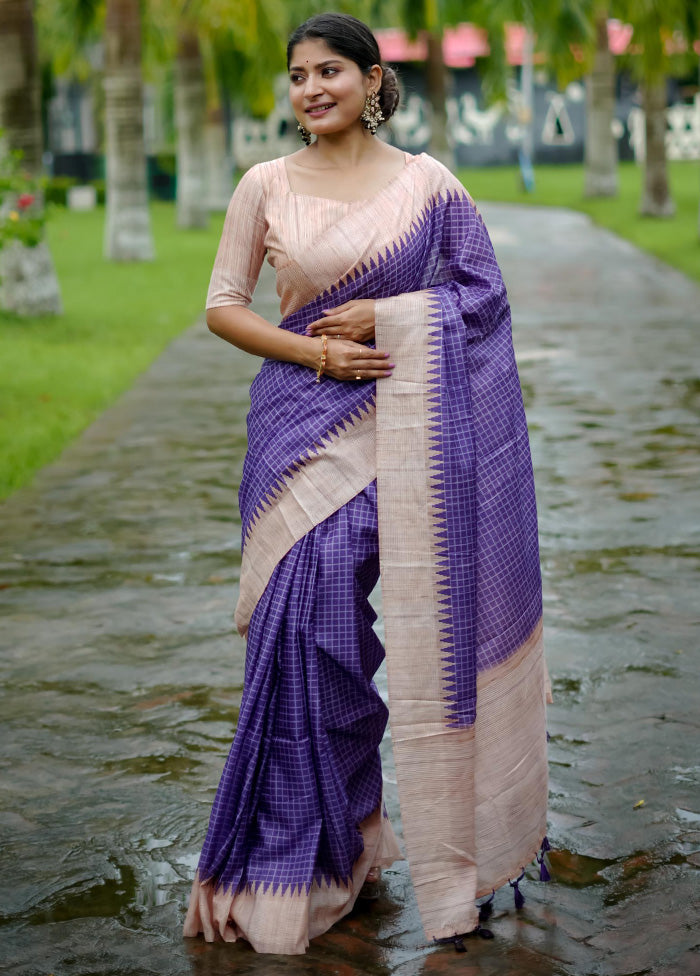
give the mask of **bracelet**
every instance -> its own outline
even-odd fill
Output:
[[[320,382],[321,377],[324,373],[326,364],[327,350],[327,344],[328,340],[326,334],[322,334],[322,344],[320,360],[316,375],[316,383]]]

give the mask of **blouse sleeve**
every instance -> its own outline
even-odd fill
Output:
[[[214,264],[205,307],[210,308],[232,305],[247,305],[251,302],[266,250],[264,241],[267,228],[265,216],[265,193],[259,167],[253,167],[244,174],[235,189],[227,210],[221,238]]]

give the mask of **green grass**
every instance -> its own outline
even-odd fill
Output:
[[[177,230],[174,205],[153,203],[151,210],[157,257],[153,263],[115,264],[102,259],[103,209],[83,214],[59,209],[49,222],[49,242],[57,269],[65,307],[64,317],[23,319],[0,314],[0,498],[29,482],[36,471],[51,460],[145,370],[171,339],[193,323],[204,307],[206,290],[223,218],[212,219],[209,231]]]
[[[624,163],[619,166],[620,193],[616,198],[583,199],[584,178],[582,165],[535,166],[535,191],[529,195],[521,189],[518,167],[467,168],[458,170],[459,177],[476,201],[494,201],[544,206],[566,207],[589,214],[595,223],[616,233],[700,282],[700,241],[698,237],[698,209],[700,198],[700,167],[697,162],[674,162],[669,165],[671,190],[676,206],[676,215],[669,219],[657,219],[639,216],[637,212],[641,195],[642,170],[635,163]]]

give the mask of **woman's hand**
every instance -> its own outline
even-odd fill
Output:
[[[381,351],[370,348],[360,343],[343,339],[329,338],[327,342],[326,361],[324,374],[339,380],[350,380],[355,381],[385,378],[392,375],[394,364],[388,362],[389,354]]]
[[[339,338],[351,340],[357,343],[365,343],[374,339],[375,329],[375,303],[373,299],[361,299],[347,302],[332,309],[324,310],[322,319],[310,323],[306,330],[307,335],[318,336],[325,334],[331,338]]]

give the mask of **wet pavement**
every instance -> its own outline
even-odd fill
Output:
[[[36,482],[0,507],[0,599],[3,690],[0,697],[1,971],[23,976],[283,974],[525,976],[700,976],[700,711],[698,625],[700,569],[700,356],[700,288],[570,211],[484,207],[514,307],[516,344],[531,427],[541,523],[548,656],[556,693],[550,716],[552,883],[525,883],[526,907],[516,913],[509,890],[496,893],[492,942],[468,939],[466,955],[424,943],[405,861],[386,872],[382,898],[345,919],[301,957],[256,956],[246,945],[211,945],[179,936],[184,907],[215,788],[235,724],[242,684],[244,646],[231,625],[240,561],[236,493],[243,458],[247,387],[257,365],[196,326],[176,341],[146,375]],[[399,821],[388,739],[384,745],[389,813]],[[257,309],[276,318],[270,277],[264,277]]]

